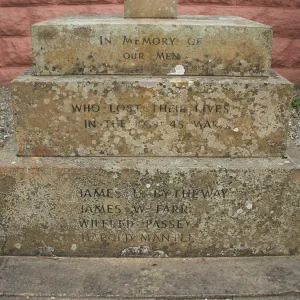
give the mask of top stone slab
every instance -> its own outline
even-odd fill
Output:
[[[270,72],[272,40],[272,27],[238,17],[204,16],[180,16],[176,19],[124,19],[122,15],[77,15],[57,18],[39,23],[32,26],[32,41],[35,75],[90,75],[94,74],[159,75],[192,75],[215,76],[269,76]]]
[[[125,10],[124,12],[125,18],[177,18],[177,14],[178,0],[137,0],[139,1],[133,0],[124,0],[124,6]]]

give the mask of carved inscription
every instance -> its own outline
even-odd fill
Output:
[[[83,126],[86,128],[92,128],[101,127],[105,129],[116,128],[133,129],[131,128],[145,129],[156,128],[160,126],[169,126],[178,129],[188,129],[190,124],[194,128],[202,130],[207,129],[219,128],[218,123],[217,125],[218,116],[228,114],[230,110],[229,104],[214,104],[210,105],[206,104],[200,105],[198,104],[190,106],[185,105],[157,104],[148,105],[134,104],[101,104],[72,104],[71,107],[73,113],[91,113],[95,114],[95,118],[88,120],[84,120]],[[165,114],[179,117],[175,120],[165,121],[157,121],[154,117],[158,114]],[[141,114],[146,116],[152,113],[153,117],[149,119],[140,117]],[[128,116],[135,115],[139,117],[133,119]],[[101,120],[96,120],[99,115]],[[126,116],[121,118],[119,116],[124,116],[124,112]]]
[[[169,47],[168,50],[173,48],[177,45],[198,46],[202,44],[202,37],[186,37],[183,41],[175,37],[139,37],[139,38],[127,36],[121,36],[113,39],[108,36],[100,36],[99,41],[100,47],[120,44],[126,46],[132,46],[132,50],[127,52],[122,53],[122,59],[127,60],[178,60],[178,61],[182,59],[183,55],[179,53],[175,52],[157,51],[155,50],[158,46]],[[136,52],[137,46],[143,47],[147,46],[148,52]]]
[[[77,197],[81,204],[78,211],[79,215],[78,224],[82,231],[82,242],[94,241],[103,242],[131,242],[142,243],[149,242],[154,243],[158,242],[177,243],[190,243],[196,241],[192,231],[197,229],[197,221],[199,218],[195,210],[198,205],[207,201],[220,200],[225,201],[229,196],[229,190],[225,188],[220,188],[208,187],[196,189],[184,188],[160,189],[152,188],[147,185],[145,189],[137,190],[133,188],[126,191],[121,191],[116,188],[82,188],[78,190]]]

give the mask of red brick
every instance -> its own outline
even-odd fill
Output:
[[[16,78],[28,69],[31,67],[29,66],[22,66],[18,67],[14,67],[4,68],[0,68],[0,84],[3,85],[8,85],[12,80]]]
[[[253,6],[258,6],[275,7],[273,6],[282,7],[292,7],[296,6],[296,4],[295,0],[237,0],[236,4],[238,5]]]
[[[121,0],[57,0],[57,3],[60,4],[65,4],[70,5],[79,4],[83,5],[84,4],[90,5],[88,4],[121,4],[125,2]]]
[[[259,7],[250,7],[216,6],[212,6],[211,10],[211,14],[220,15],[230,15],[239,16],[253,20],[273,27],[275,36],[285,37],[298,38],[300,37],[300,9],[283,8],[279,9],[275,8]]]
[[[283,37],[300,38],[300,9],[295,9],[281,8],[283,9],[268,8],[263,16],[259,16],[259,20],[266,24],[273,26],[274,32],[275,35]]]
[[[290,47],[290,58],[292,67],[296,68],[300,68],[300,39],[296,39],[298,40],[293,40]]]
[[[192,5],[180,5],[178,9],[178,14],[183,15],[212,15],[212,6],[204,5],[206,6]]]
[[[224,5],[234,5],[236,4],[236,0],[180,0],[179,3],[182,4],[192,4],[194,5],[205,4]]]
[[[93,14],[123,14],[124,12],[124,7],[125,6],[116,4],[117,5],[89,5],[88,8],[88,13]]]
[[[290,47],[292,40],[288,38],[274,38],[273,43],[273,52],[272,63],[272,67],[291,67],[290,61],[289,56],[290,58]]]
[[[246,7],[226,6],[213,6],[211,10],[211,14],[216,15],[225,15],[238,16],[253,20],[259,21],[265,14],[267,10],[267,8],[263,7]]]
[[[84,5],[79,5],[67,6],[63,5],[57,6],[52,5],[54,6],[33,7],[29,8],[31,15],[31,20],[32,24],[60,16],[74,14],[88,14],[88,6]]]
[[[1,38],[0,40],[0,46],[1,44],[0,51],[0,67],[1,67],[5,66],[4,57],[2,51],[3,48],[1,42]]]
[[[0,37],[1,35],[10,36],[16,35],[23,36],[29,36],[30,34],[30,24],[29,13],[28,8],[24,7],[15,8],[9,7],[0,7]]]
[[[296,69],[282,68],[274,68],[274,70],[284,77],[286,78],[295,84],[300,84],[300,68]]]
[[[29,37],[11,37],[7,38],[2,38],[3,50],[2,50],[4,58],[5,66],[9,66],[28,65],[32,63],[32,59],[31,40]]]
[[[13,6],[18,7],[22,6],[39,5],[43,5],[52,4],[56,3],[56,0],[0,0],[0,7],[9,6]]]

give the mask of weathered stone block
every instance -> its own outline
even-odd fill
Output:
[[[300,190],[300,168],[299,151],[288,159],[276,158],[153,158],[25,158],[15,157],[14,150],[6,149],[0,153],[0,247],[2,255],[112,256],[217,256],[282,255],[299,254],[300,244],[299,236],[300,216],[299,200]]]
[[[132,0],[124,0],[124,14],[125,18],[176,18],[177,16],[178,0],[138,0],[140,1]]]
[[[182,16],[176,20],[158,19],[124,19],[120,16],[99,15],[81,16],[77,15],[58,18],[42,22],[32,26],[32,42],[34,58],[35,75],[101,74],[132,74],[173,75],[218,75],[241,76],[268,76],[270,72],[272,40],[272,29],[268,26],[238,17],[194,16]]]
[[[271,78],[188,77],[166,77],[162,78],[127,76],[70,76],[36,77],[29,74],[21,75],[12,85],[19,155],[52,156],[221,156],[253,157],[280,156],[285,155],[290,106],[290,101],[293,91],[292,85],[286,80],[274,73]]]

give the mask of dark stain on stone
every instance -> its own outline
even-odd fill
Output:
[[[90,37],[92,32],[92,29],[88,27],[77,27],[79,28],[75,28],[74,31],[74,35],[83,36],[81,37],[87,38],[85,37]]]
[[[289,254],[292,255],[298,255],[299,253],[298,248],[292,248],[290,249],[289,250]]]
[[[37,32],[38,38],[39,40],[44,41],[42,40],[47,41],[51,40],[55,37],[58,36],[58,30],[56,28],[52,27],[46,27]],[[42,48],[41,49],[42,51]]]
[[[15,190],[16,181],[14,177],[10,176],[5,176],[1,178],[0,183],[0,194],[6,194],[10,192]]]

